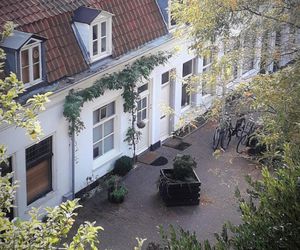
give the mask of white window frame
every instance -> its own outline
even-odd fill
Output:
[[[29,81],[28,83],[24,83],[25,88],[36,84],[41,82],[42,80],[42,60],[41,45],[41,41],[36,39],[32,38],[24,45],[20,51],[19,59],[20,63],[20,77],[21,81],[23,81],[22,70],[22,51],[24,51],[28,50],[29,68]],[[39,68],[40,78],[33,80],[33,65],[32,52],[34,47],[35,47],[38,46],[39,52]],[[33,39],[34,43],[27,44],[31,41],[32,41]]]
[[[101,106],[92,111],[94,116],[94,112],[99,110],[99,112],[108,105],[112,103],[114,103],[114,114],[109,117],[105,118],[97,123],[93,124],[93,138],[94,138],[94,128],[99,127],[101,124],[102,126],[102,133],[103,137],[94,143],[94,139],[92,141],[92,153],[94,150],[94,145],[100,143],[98,142],[102,142],[102,151],[100,155],[95,158],[93,153],[93,159],[94,161],[104,156],[116,148],[116,106],[116,101],[111,101],[113,102],[109,102],[104,105]],[[113,135],[113,148],[105,153],[104,152],[104,139],[112,135]],[[112,119],[113,121],[113,132],[105,136],[104,135],[104,124]]]
[[[106,15],[108,16],[99,16],[101,17],[95,19],[90,25],[90,48],[89,52],[92,63],[93,62],[100,59],[104,58],[112,54],[112,16]],[[101,37],[101,24],[105,22],[106,24],[106,36]],[[105,37],[106,39],[106,51],[102,52],[101,51],[101,39]],[[94,55],[93,54],[93,43],[96,39],[98,43],[97,50],[98,48],[98,54]],[[98,38],[93,40],[93,26],[98,25],[97,32]]]
[[[143,120],[143,122],[148,120],[148,95],[143,95],[143,97],[142,95],[138,101],[139,102],[141,102],[141,109],[138,109],[137,107],[137,122],[142,122]],[[146,97],[146,106],[144,107],[142,107],[142,100],[145,99]],[[146,112],[146,117],[144,118],[142,117],[144,109]],[[138,114],[140,113],[141,115],[141,120],[138,119]],[[137,105],[138,107],[138,104]]]
[[[182,78],[183,80],[191,76],[195,73],[194,71],[194,67],[196,58],[197,57],[193,58],[189,60],[188,60],[182,64]],[[190,74],[189,74],[185,76],[183,76],[183,65],[188,62],[191,61],[192,61],[191,69],[192,69]],[[181,95],[181,101],[180,99],[181,110],[184,111],[190,107],[191,106],[191,102],[192,96],[190,92],[189,96],[189,104],[188,104],[184,106],[181,105],[182,99],[182,92]],[[182,81],[181,91],[182,91],[184,84]]]
[[[202,73],[204,73],[209,71],[212,65],[213,61],[212,54],[210,56],[210,62],[208,64],[204,65],[204,56],[202,59]],[[205,93],[203,92],[204,90],[204,86],[202,81],[201,86],[201,92],[202,96],[210,96],[213,94],[211,93],[207,93],[209,92]]]

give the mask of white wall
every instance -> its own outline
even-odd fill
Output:
[[[25,130],[11,127],[0,132],[0,138],[1,144],[4,144],[7,148],[7,155],[12,156],[13,171],[15,172],[15,180],[19,181],[19,186],[17,190],[17,195],[15,204],[17,207],[15,211],[16,216],[23,218],[27,218],[28,216],[27,212],[31,206],[40,207],[58,205],[62,200],[62,196],[71,190],[71,180],[70,155],[70,150],[68,132],[68,126],[62,114],[63,110],[63,103],[58,104],[58,105],[48,108],[47,111],[39,115],[39,120],[40,120],[44,135],[41,138],[41,140],[53,135],[53,159],[52,164],[53,184],[53,190],[45,196],[27,206],[26,181],[26,170],[25,149],[36,143],[25,134]]]

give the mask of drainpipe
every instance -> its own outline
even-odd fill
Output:
[[[75,133],[74,129],[73,129],[71,137],[71,151],[72,157],[71,164],[72,166],[71,165],[72,171],[72,199],[75,199]],[[74,128],[74,121],[72,121],[72,128]]]

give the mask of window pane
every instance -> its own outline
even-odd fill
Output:
[[[37,46],[33,48],[32,51],[32,57],[33,63],[39,62],[39,47]]]
[[[182,76],[184,77],[188,75],[192,74],[192,60],[189,61],[183,64],[183,71]]]
[[[107,117],[106,112],[107,114],[107,107],[106,106],[100,109],[100,119],[103,119]]]
[[[148,107],[147,106],[147,98],[146,97],[142,99],[142,108]]]
[[[137,122],[140,122],[142,120],[142,116],[141,111],[137,113]]]
[[[93,36],[93,40],[99,39],[98,38],[98,25],[94,25],[93,28],[93,32],[92,30]]]
[[[105,153],[113,149],[113,144],[114,136],[112,133],[112,135],[104,139],[104,153]]]
[[[22,67],[30,65],[29,64],[29,51],[27,50],[25,50],[21,52]]]
[[[40,77],[40,65],[41,64],[37,63],[33,65],[33,80],[39,79]]]
[[[145,84],[140,87],[138,87],[138,94],[139,94],[147,90],[148,90],[148,84]]]
[[[107,113],[107,117],[109,117],[115,114],[115,102],[111,102],[113,103],[108,104],[106,108]]]
[[[31,203],[38,198],[44,195],[50,191],[52,190],[51,177],[51,160],[47,159],[47,160],[42,161],[37,164],[31,168],[27,169],[26,174],[27,196],[27,204]]]
[[[165,83],[169,82],[169,72],[166,72],[162,74],[162,79],[161,84],[165,84]]]
[[[94,143],[100,140],[100,138],[101,140],[103,136],[102,133],[102,125],[100,125],[93,129],[93,141]]]
[[[145,108],[142,112],[142,120],[145,120],[147,117],[147,111]]]
[[[113,133],[114,127],[114,119],[112,119],[104,123],[104,136],[106,136],[112,133]]]
[[[103,141],[100,141],[100,142],[94,145],[93,148],[93,157],[94,159],[102,155],[102,145]]]
[[[182,95],[181,106],[183,107],[189,105],[190,101],[190,97],[188,93],[187,92],[187,86],[185,83],[182,87]]]
[[[106,38],[102,38],[101,41],[101,52],[105,52],[106,50]]]
[[[24,84],[27,83],[29,83],[30,79],[29,81],[29,67],[24,67],[26,68],[22,68],[22,80]]]
[[[93,42],[93,55],[97,55],[98,53],[98,41],[97,40]]]
[[[142,103],[140,99],[137,103],[137,110],[141,110],[142,106]]]
[[[102,22],[101,25],[101,37],[107,36],[106,35],[106,22]]]
[[[99,122],[99,108],[97,111],[96,109],[93,113],[93,124],[95,124]]]

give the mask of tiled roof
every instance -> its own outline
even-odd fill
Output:
[[[82,71],[88,68],[73,32],[71,25],[73,13],[79,6],[85,6],[107,11],[115,15],[113,19],[113,57],[117,57],[150,41],[167,33],[167,31],[157,6],[155,0],[6,0],[0,2],[0,27],[7,21],[12,21],[19,25],[17,29],[22,31],[34,33],[47,38],[46,45],[46,64],[48,81],[52,82],[65,76],[69,76]]]

